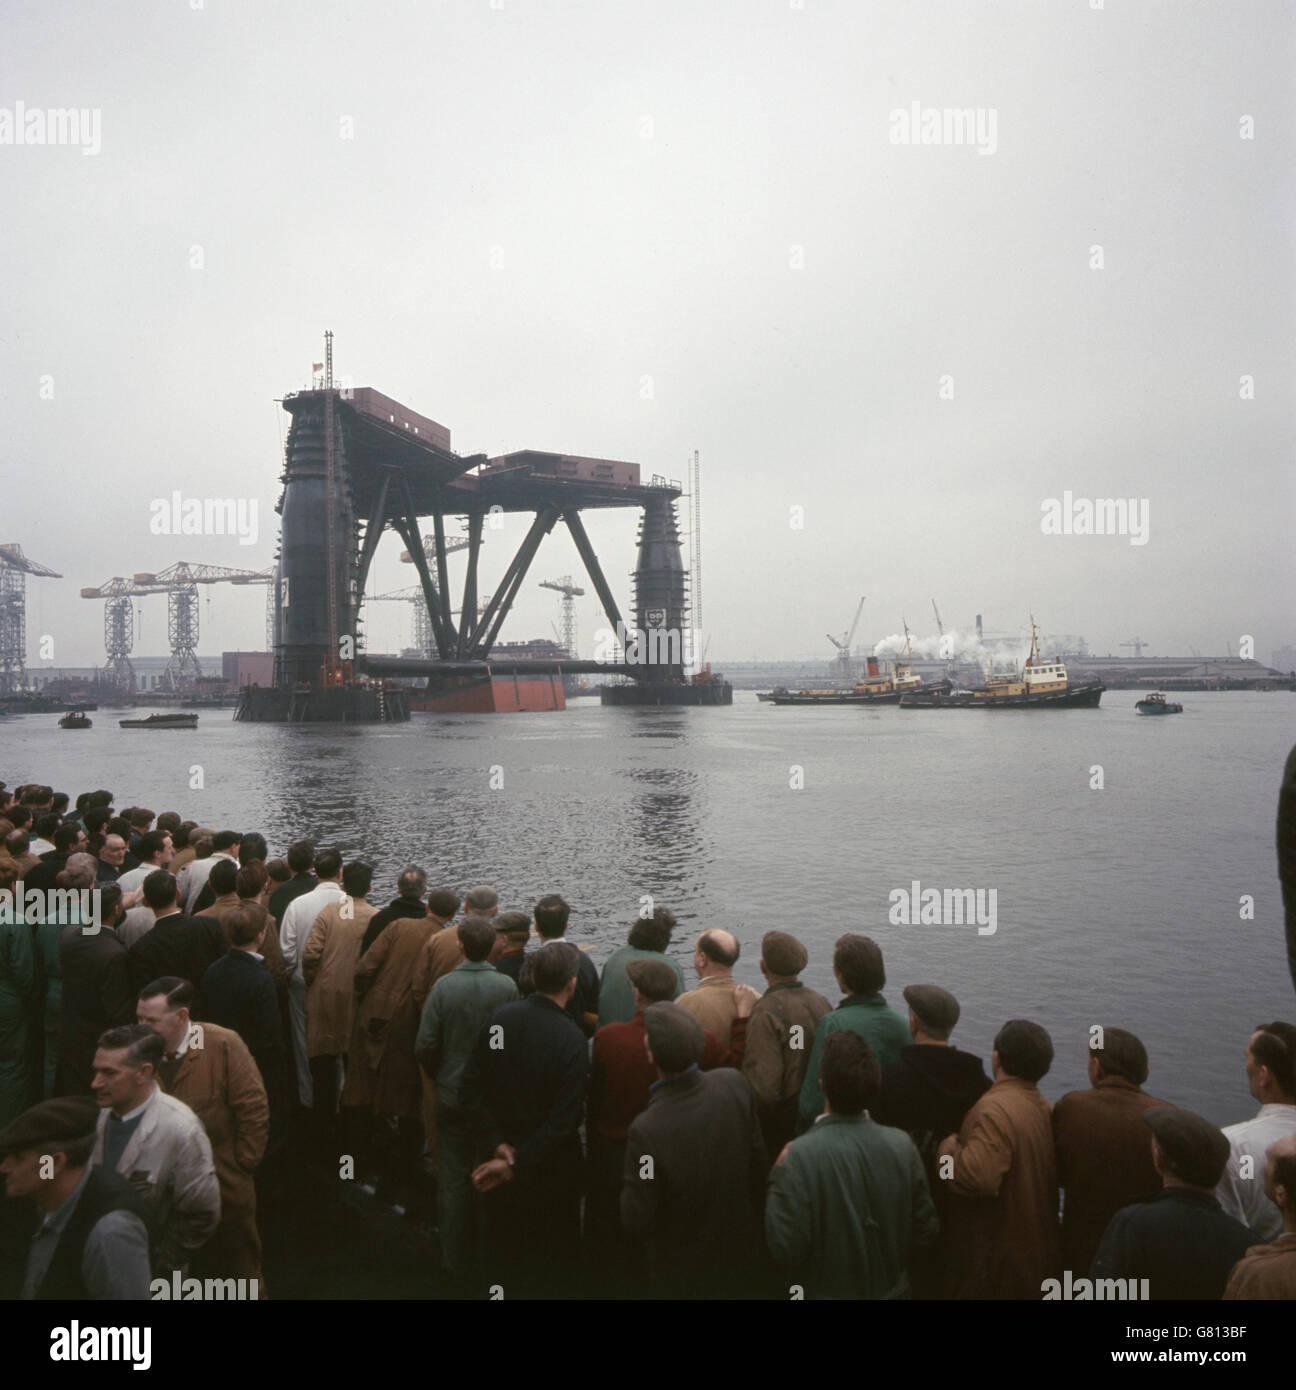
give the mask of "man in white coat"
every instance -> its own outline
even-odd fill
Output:
[[[114,1169],[136,1186],[152,1208],[152,1272],[167,1275],[175,1269],[184,1270],[193,1252],[210,1238],[220,1222],[220,1195],[211,1146],[200,1120],[189,1106],[162,1091],[156,1078],[164,1053],[163,1039],[151,1028],[136,1024],[112,1029],[100,1036],[93,1064],[92,1090],[101,1109],[90,1162]]]
[[[284,912],[280,933],[280,942],[288,977],[288,997],[294,1056],[300,1100],[304,1107],[311,1108],[313,1092],[306,1038],[306,986],[302,966],[303,953],[316,919],[325,908],[348,898],[341,884],[342,856],[336,849],[327,849],[316,855],[314,871],[318,881],[317,887],[293,899]]]

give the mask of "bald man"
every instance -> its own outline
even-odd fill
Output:
[[[740,946],[735,935],[722,929],[709,929],[699,936],[695,945],[694,967],[699,979],[698,987],[681,995],[675,1002],[715,1036],[722,1048],[730,1047],[732,1026],[737,1012],[732,969],[740,954]]]

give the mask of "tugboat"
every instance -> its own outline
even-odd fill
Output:
[[[1135,708],[1138,713],[1146,715],[1161,715],[1183,713],[1183,705],[1177,702],[1168,702],[1163,692],[1152,692],[1137,702]]]
[[[195,714],[185,713],[177,713],[159,714],[155,713],[143,719],[129,719],[119,721],[119,727],[124,728],[181,729],[196,728],[199,716]]]
[[[900,708],[1055,708],[1096,707],[1106,686],[1100,679],[1070,682],[1065,665],[1059,661],[1043,662],[1039,656],[1037,629],[1032,615],[1032,638],[1030,651],[1021,672],[1009,676],[988,674],[985,689],[932,691],[924,690],[906,694],[900,701]]]
[[[758,697],[776,705],[856,705],[899,704],[908,692],[948,690],[951,686],[947,680],[926,687],[913,668],[910,633],[905,624],[906,643],[904,653],[896,658],[890,674],[880,675],[877,657],[867,657],[868,674],[851,688],[805,689],[794,692],[783,687]]]
[[[58,720],[58,727],[65,729],[87,729],[92,727],[92,722],[83,711],[78,709],[66,714]]]

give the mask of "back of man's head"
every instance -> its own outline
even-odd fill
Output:
[[[531,972],[536,991],[543,995],[554,996],[560,994],[579,973],[580,953],[575,946],[563,941],[555,941],[548,944],[537,950],[531,960]]]
[[[165,869],[156,869],[146,876],[142,885],[144,903],[155,912],[164,911],[176,905],[178,896],[176,878]]]
[[[998,1053],[1000,1066],[1008,1075],[1036,1083],[1048,1072],[1055,1054],[1050,1036],[1042,1026],[1032,1021],[1019,1019],[1006,1022],[994,1039],[994,1050]]]
[[[857,1115],[875,1103],[881,1087],[881,1070],[875,1055],[865,1038],[849,1029],[839,1029],[830,1035],[823,1049],[820,1072],[820,1085],[834,1114]]]
[[[480,962],[486,960],[494,946],[496,937],[495,929],[491,923],[481,918],[470,917],[461,922],[456,930],[466,959],[471,962]]]
[[[1101,1027],[1097,1037],[1091,1034],[1089,1048],[1090,1056],[1098,1062],[1104,1075],[1122,1078],[1142,1087],[1150,1071],[1146,1049],[1139,1038],[1127,1030],[1111,1027]]]
[[[308,872],[314,863],[314,843],[308,839],[303,839],[290,844],[286,856],[288,865],[294,875],[298,875]]]
[[[337,879],[341,873],[343,865],[342,854],[335,848],[329,848],[319,852],[315,858],[315,872],[320,881],[329,881]]]
[[[268,856],[268,846],[265,838],[260,832],[251,832],[244,835],[239,843],[238,858],[241,865],[245,865],[253,861],[264,861]],[[159,817],[159,828],[161,825],[161,818]]]
[[[426,905],[429,912],[443,921],[450,921],[459,910],[460,900],[456,894],[447,890],[434,890],[427,895]]]
[[[223,857],[216,860],[211,870],[209,880],[213,895],[222,896],[235,892],[239,870],[235,860]]]
[[[886,979],[881,950],[870,937],[848,932],[837,939],[834,949],[833,964],[850,995],[872,995],[881,991]]]
[[[639,917],[632,926],[628,935],[628,945],[632,948],[664,953],[670,942],[672,932],[677,922],[674,912],[667,908],[657,905],[648,917]]]
[[[410,865],[401,871],[397,881],[397,891],[399,897],[414,900],[421,900],[426,891],[427,885],[427,874],[421,867]]]
[[[364,898],[370,890],[372,883],[372,866],[359,860],[347,863],[343,870],[342,881],[344,891],[353,898]]]
[[[713,964],[730,969],[738,960],[740,953],[740,944],[734,935],[722,929],[708,929],[699,936],[696,945],[697,951]]]
[[[550,940],[560,938],[566,930],[570,913],[570,907],[560,895],[550,894],[539,899],[534,906],[534,918],[537,931],[541,937]]]
[[[470,889],[464,896],[465,910],[468,914],[490,918],[494,916],[498,908],[499,896],[495,889],[487,885],[479,885]]]
[[[651,1004],[644,1012],[644,1022],[653,1063],[667,1076],[679,1075],[700,1060],[706,1040],[701,1024],[688,1012],[669,1002]]]
[[[224,930],[232,947],[244,949],[255,944],[267,922],[264,910],[250,904],[236,908],[227,914],[224,921]]]

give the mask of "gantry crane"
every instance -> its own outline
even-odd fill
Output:
[[[408,602],[412,607],[413,625],[413,646],[426,659],[435,660],[437,655],[434,635],[424,593],[420,584],[383,594],[366,595],[363,602],[382,601]],[[452,616],[460,613],[461,609],[453,609]],[[484,605],[479,612],[486,611]]]
[[[839,650],[836,660],[842,679],[849,679],[851,674],[851,647],[862,611],[866,596],[862,596],[860,600],[851,626],[840,640],[831,634],[827,634],[829,640]]]
[[[0,692],[11,693],[24,689],[26,684],[26,576],[61,578],[60,574],[27,558],[18,543],[0,544]]]
[[[584,596],[586,590],[573,584],[571,575],[565,575],[554,581],[540,581],[539,586],[557,591],[563,594],[563,632],[561,640],[568,657],[572,659],[576,658],[576,630],[574,596]]]
[[[196,652],[199,635],[198,586],[226,582],[241,585],[265,584],[274,587],[274,570],[254,571],[178,562],[159,572],[138,572],[131,578],[116,577],[101,586],[81,589],[82,598],[105,598],[105,645],[108,658],[104,676],[129,689],[134,689],[134,673],[130,658],[133,636],[132,598],[165,592],[168,600],[168,634],[170,657],[163,679],[165,687],[176,690],[189,679],[203,675]]]
[[[1135,658],[1141,658],[1144,648],[1151,645],[1136,635],[1135,639],[1119,644],[1123,647],[1127,647],[1133,649]]]

